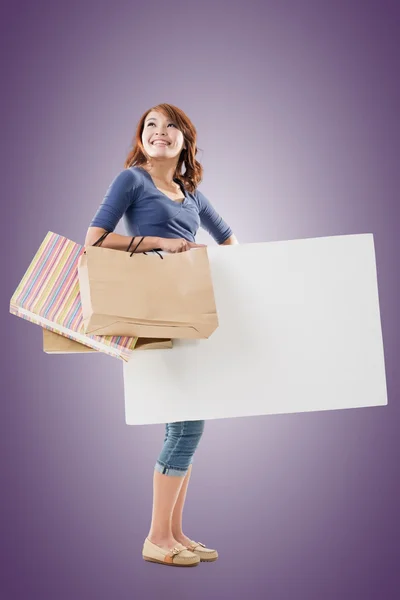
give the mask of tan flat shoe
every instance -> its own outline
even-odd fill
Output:
[[[179,543],[173,548],[166,550],[153,543],[146,537],[143,547],[142,555],[144,560],[151,562],[154,562],[171,566],[180,566],[184,567],[195,566],[199,564],[200,560],[198,555],[190,551],[186,547]]]
[[[204,544],[192,540],[190,545],[186,546],[188,550],[194,553],[199,557],[201,562],[211,562],[217,560],[218,556],[218,552],[213,549],[206,548]]]

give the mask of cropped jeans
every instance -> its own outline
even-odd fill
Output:
[[[186,421],[166,423],[164,443],[163,447],[155,465],[155,470],[163,474],[173,476],[185,476],[185,475],[193,461],[193,456],[198,445],[204,430],[205,420],[198,420],[194,421]]]

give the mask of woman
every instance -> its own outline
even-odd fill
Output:
[[[168,252],[182,252],[201,246],[195,243],[195,235],[200,225],[208,231],[218,244],[229,245],[238,243],[231,229],[218,214],[207,199],[197,188],[202,179],[203,168],[196,159],[196,129],[182,110],[169,104],[160,104],[147,111],[139,121],[132,149],[125,162],[125,169],[118,174],[111,184],[88,230],[84,245],[92,245],[106,232],[113,232],[119,220],[123,217],[128,236],[111,233],[101,242],[101,246],[126,251],[135,235],[143,238],[138,247],[136,242],[131,246],[137,253],[157,249]],[[204,421],[185,421],[166,424],[166,433],[163,447],[155,465],[153,484],[153,505],[150,531],[144,543],[142,554],[145,560],[176,566],[195,566],[201,561],[217,560],[218,552],[195,542],[184,534],[182,528],[182,513],[192,468],[193,456],[204,429]],[[180,173],[185,163],[185,173]]]

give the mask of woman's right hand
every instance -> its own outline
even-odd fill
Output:
[[[198,248],[207,246],[204,244],[197,244],[186,240],[182,238],[160,238],[160,249],[163,251],[173,253],[185,252],[193,248]]]

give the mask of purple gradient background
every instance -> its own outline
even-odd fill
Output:
[[[1,444],[0,599],[68,600],[152,598],[310,600],[395,600],[400,590],[399,457],[399,249],[399,12],[394,1],[169,2],[157,0],[150,3],[116,2],[7,2],[3,7],[1,40],[3,63],[2,251],[3,273],[1,322],[3,334]],[[150,524],[153,466],[163,440],[163,425],[131,427],[125,424],[121,362],[102,355],[49,356],[41,352],[41,329],[8,314],[9,299],[48,229],[83,243],[86,228],[110,182],[123,165],[138,118],[149,106],[168,101],[184,109],[197,127],[205,176],[201,187],[234,230],[241,243],[352,233],[374,232],[376,248],[389,403],[387,407],[208,421],[196,457],[184,515],[184,532],[220,551],[218,562],[191,570],[164,568],[142,561],[141,548]]]

